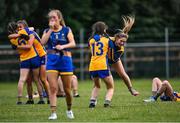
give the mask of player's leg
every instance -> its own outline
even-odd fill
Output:
[[[49,118],[50,119],[57,119],[56,111],[57,105],[57,96],[56,98],[58,88],[56,87],[58,87],[57,84],[59,73],[58,71],[50,72],[49,70],[47,73],[48,83],[49,81],[50,93],[49,97],[50,101],[51,115]]]
[[[61,75],[61,77],[63,84],[64,89],[66,96],[67,112],[66,110],[67,116],[69,119],[74,119],[74,117],[71,107],[72,109],[72,100],[71,87],[72,75]]]
[[[94,108],[97,102],[97,98],[99,93],[99,91],[101,87],[100,82],[101,82],[99,78],[100,77],[95,77],[93,78],[92,78],[94,82],[94,86],[92,92],[91,91],[91,96],[90,101],[89,108]]]
[[[171,99],[169,100],[175,100],[173,93],[173,89],[170,83],[166,80],[162,82],[161,86],[154,97],[154,98],[156,101],[158,97],[163,93],[165,93],[163,94]]]
[[[80,97],[78,93],[78,81],[76,75],[73,75],[72,78],[72,83],[71,81],[72,85],[73,97]]]
[[[154,79],[153,77],[152,84],[152,95],[155,96],[158,90],[161,86],[162,85],[162,81],[157,77],[155,77]]]
[[[31,73],[30,72],[26,81],[27,85],[28,101],[27,100],[26,104],[34,104],[33,95],[33,86],[32,88],[33,77]]]
[[[38,68],[34,68],[33,70],[32,68],[34,82],[36,83],[37,88],[39,95],[40,100],[39,100],[38,104],[45,104],[44,100],[43,99],[43,90],[42,85],[40,79],[40,75],[39,77],[40,73],[39,71],[41,70]]]
[[[21,68],[20,71],[20,76],[18,84],[18,99],[17,104],[22,104],[22,99],[21,101],[23,91],[23,87],[25,82],[26,81],[30,70],[26,68]]]
[[[58,88],[57,97],[65,97],[65,94],[63,85],[61,77],[59,75],[58,82]]]
[[[107,91],[104,104],[104,107],[106,107],[110,106],[110,103],[114,93],[114,83],[112,75],[110,75],[108,76],[103,79],[106,85]]]
[[[49,100],[49,92],[50,94],[49,84],[47,80],[46,71],[46,65],[41,65],[40,68],[40,79],[46,92],[47,96],[47,103],[49,104],[50,103]]]
[[[124,69],[123,65],[121,61],[122,60],[118,60],[116,63],[112,64],[112,66],[118,74],[123,80],[128,89],[132,95],[136,96],[139,95],[139,92],[134,89],[133,90],[132,83],[129,77]]]

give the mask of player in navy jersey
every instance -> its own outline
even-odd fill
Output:
[[[75,47],[75,42],[73,34],[70,28],[66,27],[62,14],[59,10],[52,10],[48,13],[49,21],[49,28],[44,31],[41,42],[45,45],[46,43],[47,47],[47,64],[46,68],[47,72],[47,77],[49,82],[50,88],[50,98],[51,112],[52,112],[49,118],[51,120],[57,119],[56,109],[57,101],[57,96],[56,98],[58,88],[57,84],[59,74],[61,76],[66,96],[67,109],[66,113],[68,118],[73,119],[74,117],[73,113],[71,109],[72,103],[71,87],[71,83],[73,72],[73,68],[72,61],[71,52],[70,48]]]
[[[111,49],[108,55],[109,56],[109,60],[108,61],[112,66],[118,74],[123,80],[129,91],[133,96],[135,96],[139,95],[139,92],[134,89],[132,85],[131,79],[130,78],[126,72],[123,65],[120,56],[121,58],[121,56],[124,52],[124,45],[128,38],[128,33],[132,27],[134,23],[135,19],[133,16],[123,16],[123,25],[124,25],[123,29],[118,31],[114,36],[115,37],[111,37],[111,38],[114,42],[115,45],[113,49]]]

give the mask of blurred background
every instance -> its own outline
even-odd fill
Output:
[[[8,22],[23,19],[27,20],[29,26],[34,27],[36,32],[41,36],[44,29],[48,27],[48,23],[47,14],[50,9],[58,9],[62,11],[67,26],[70,26],[73,31],[76,40],[77,46],[73,51],[73,58],[75,69],[75,74],[82,80],[89,79],[88,69],[89,59],[89,51],[87,47],[87,40],[91,33],[91,27],[93,23],[100,20],[106,22],[109,27],[109,33],[111,34],[115,28],[122,28],[122,15],[135,15],[136,19],[135,24],[129,34],[129,38],[126,47],[125,52],[121,59],[127,72],[131,78],[151,78],[155,76],[166,78],[172,78],[180,76],[180,1],[178,0],[112,0],[42,0],[33,0],[29,1],[19,0],[0,0],[0,71],[0,81],[9,81],[18,80],[19,74],[19,60],[16,52],[11,49],[6,30]],[[114,77],[118,76],[113,72]]]

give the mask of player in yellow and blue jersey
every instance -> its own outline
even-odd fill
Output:
[[[37,103],[40,104],[45,104],[44,100],[43,99],[42,89],[41,84],[42,86],[41,82],[41,80],[43,84],[47,92],[48,92],[48,90],[49,86],[47,80],[46,82],[45,65],[45,57],[46,53],[45,50],[42,45],[41,45],[39,36],[34,31],[30,30],[29,29],[27,24],[25,20],[22,20],[18,21],[18,32],[17,34],[13,34],[9,35],[9,38],[19,38],[23,36],[26,37],[31,37],[31,42],[28,43],[30,44],[22,45],[24,46],[20,48],[27,49],[28,49],[28,48],[33,46],[38,55],[39,57],[40,55],[40,59],[39,59],[41,64],[40,71],[40,79],[38,79],[37,85],[38,91],[40,98],[39,102]],[[27,87],[29,98],[29,100],[25,103],[28,104],[34,104],[34,102],[32,98],[32,74],[29,74],[27,81]],[[49,98],[48,101],[49,103]]]
[[[94,82],[94,88],[93,88],[90,100],[89,108],[94,108],[97,102],[97,97],[99,92],[100,86],[100,79],[103,79],[106,85],[107,89],[106,97],[105,98],[104,107],[106,107],[110,106],[110,103],[113,96],[114,90],[114,83],[113,78],[110,72],[108,62],[108,55],[107,57],[108,50],[109,48],[113,48],[113,43],[107,35],[106,33],[107,27],[105,23],[103,22],[96,22],[92,27],[92,35],[89,40],[89,47],[91,51],[91,58],[89,67],[90,75]]]
[[[172,87],[170,83],[171,82],[166,81],[168,80],[161,81],[158,77],[154,77],[156,78],[153,78],[152,83],[152,95],[149,99],[145,99],[144,102],[153,102],[157,101],[157,100],[160,96],[161,101],[180,101],[180,93],[176,92],[174,92]]]
[[[129,32],[131,28],[134,23],[134,17],[132,16],[124,16],[123,18],[124,26],[122,30],[118,30],[118,32],[113,36],[115,37],[109,37],[113,40],[114,44],[114,48],[111,48],[108,53],[108,55],[109,61],[108,59],[109,64],[111,64],[114,69],[123,80],[131,94],[134,96],[140,95],[139,94],[139,92],[135,90],[132,86],[132,84],[131,80],[125,70],[123,66],[122,62],[120,58],[121,56],[124,52],[124,45],[126,42],[128,38],[128,32]]]
[[[34,38],[33,44],[40,58],[41,65],[40,68],[40,77],[41,83],[40,81],[38,86],[38,90],[39,88],[42,93],[42,90],[40,86],[42,81],[42,84],[46,92],[47,96],[47,101],[48,105],[50,103],[49,100],[49,83],[47,82],[46,71],[46,53],[45,49],[41,43],[39,35],[34,31],[29,29],[27,22],[24,20],[20,20],[17,22],[19,31],[18,33],[19,35],[23,34],[28,36],[32,35]],[[29,91],[29,95],[30,93],[32,97],[32,76],[30,76],[27,82],[28,89]],[[44,104],[44,102],[45,101],[41,100],[37,103],[40,104]],[[44,96],[41,93],[40,97]],[[28,102],[31,103],[31,100]]]
[[[73,34],[70,28],[66,27],[62,14],[59,10],[52,10],[48,13],[49,21],[49,28],[44,31],[41,41],[43,45],[47,44],[47,65],[46,67],[47,71],[47,75],[50,87],[50,96],[51,114],[49,118],[51,120],[57,119],[56,109],[57,101],[57,96],[56,98],[58,88],[57,85],[58,81],[58,77],[60,74],[62,80],[66,96],[67,109],[66,114],[69,119],[73,119],[74,117],[73,113],[71,109],[72,105],[71,85],[71,83],[73,72],[73,68],[72,61],[71,48],[75,47],[75,42]]]
[[[25,82],[27,79],[28,75],[31,69],[32,71],[34,80],[37,82],[38,82],[39,78],[39,71],[40,63],[40,59],[35,49],[32,45],[31,42],[33,42],[33,39],[30,37],[28,40],[26,37],[26,40],[22,34],[20,37],[16,38],[10,38],[10,41],[14,49],[15,48],[17,50],[20,58],[20,76],[18,84],[18,99],[17,104],[22,104],[22,102],[21,97],[22,99],[23,86]],[[8,25],[8,31],[9,35],[12,34],[14,34],[18,32],[18,28],[16,23],[14,22],[10,22]]]

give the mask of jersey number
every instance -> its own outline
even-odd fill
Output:
[[[22,45],[22,44],[26,45],[26,41],[24,40],[22,40],[18,39],[18,45]]]
[[[103,43],[101,42],[96,42],[98,43],[93,43],[92,46],[92,55],[94,56],[96,56],[94,55],[99,56],[103,54]],[[96,51],[95,52],[95,47],[98,47],[98,50]]]

